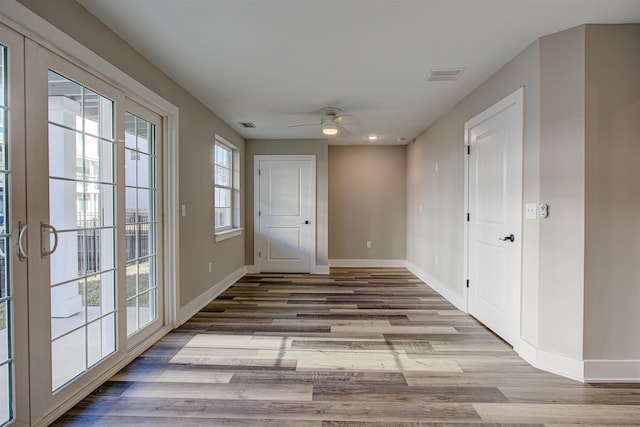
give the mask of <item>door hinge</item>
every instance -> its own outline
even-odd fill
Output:
[[[261,257],[261,253],[259,250],[258,257],[260,258]]]
[[[261,170],[259,169],[257,169],[258,175],[261,176]]]
[[[467,213],[467,222],[471,221],[470,220],[470,213]]]
[[[468,278],[466,281],[466,287],[469,288],[469,283],[470,283]]]
[[[261,212],[259,209],[259,216],[258,214],[259,218],[261,216]]]
[[[470,150],[471,152],[470,148],[471,148],[469,144],[467,147],[467,154],[470,155]]]

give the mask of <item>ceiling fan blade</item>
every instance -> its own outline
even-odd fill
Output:
[[[313,126],[320,126],[320,124],[319,123],[316,123],[312,124],[305,124],[293,125],[287,126],[290,128],[298,127]]]
[[[346,138],[352,136],[352,133],[347,129],[341,126],[339,126],[338,129],[338,134],[335,136]]]
[[[335,117],[334,122],[340,125],[350,124],[351,123],[355,122],[355,117],[350,115],[343,115]]]

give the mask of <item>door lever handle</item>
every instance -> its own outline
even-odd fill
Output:
[[[509,236],[506,236],[502,238],[499,238],[499,240],[504,241],[508,241],[513,242],[515,241],[515,237],[514,234],[510,234]]]
[[[19,225],[18,244],[18,258],[20,261],[24,261],[28,258],[28,254],[24,246],[24,236],[27,229],[27,224],[25,223],[19,222],[18,227]]]
[[[58,246],[59,240],[57,231],[55,227],[49,224],[41,222],[41,245],[42,243],[41,252],[41,257],[45,258],[49,256],[55,252]],[[49,249],[49,237],[50,232],[54,235],[54,244],[53,249]]]

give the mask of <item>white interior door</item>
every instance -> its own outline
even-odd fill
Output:
[[[254,189],[257,195],[256,212],[257,223],[255,238],[257,264],[261,272],[299,272],[310,273],[311,263],[315,263],[315,156],[255,156],[254,161],[257,177],[257,184]]]
[[[522,115],[522,89],[498,103],[465,124],[465,139],[469,147],[468,170],[468,204],[469,212],[468,235],[468,311],[475,317],[511,344],[519,337],[520,317],[522,199]]]

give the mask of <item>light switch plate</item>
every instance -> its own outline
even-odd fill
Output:
[[[536,219],[537,217],[537,204],[535,203],[526,203],[525,208],[525,218],[528,219]]]

